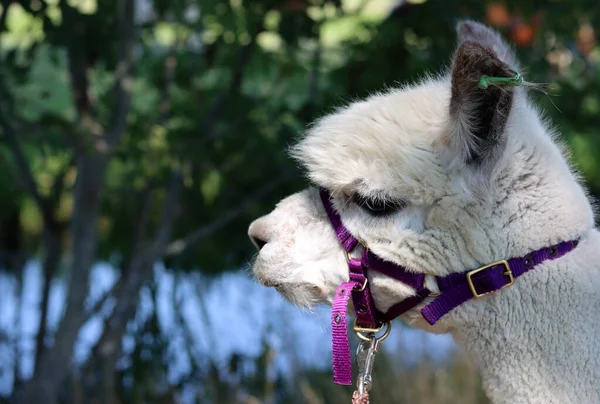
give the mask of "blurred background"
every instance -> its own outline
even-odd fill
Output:
[[[454,23],[465,16],[488,22],[515,44],[528,81],[548,84],[533,96],[556,124],[593,196],[599,196],[600,54],[595,32],[600,22],[600,6],[597,1],[355,0],[0,0],[0,402],[57,404],[172,403],[348,403],[353,388],[332,384],[329,315],[326,306],[311,314],[293,307],[273,290],[259,286],[247,270],[254,252],[246,234],[249,221],[269,211],[279,199],[307,185],[285,150],[309,122],[340,105],[390,86],[443,70],[455,45]],[[428,335],[397,322],[376,363],[373,403],[486,403],[476,373],[447,336]]]

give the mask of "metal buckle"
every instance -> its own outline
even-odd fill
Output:
[[[358,326],[357,319],[355,318],[353,326],[353,329],[358,338],[364,341],[369,341],[370,338],[362,334],[364,333],[368,334],[373,333],[371,334],[376,334],[381,331],[384,327],[386,328],[385,332],[379,337],[377,339],[382,342],[389,334],[391,330],[391,322],[384,322],[380,327],[376,328],[367,328]]]
[[[364,291],[366,287],[368,282],[368,279],[365,275],[365,279],[363,283],[361,288],[359,289],[353,289],[353,291],[357,291],[360,292]]]
[[[352,257],[351,256],[351,251],[349,252],[350,251],[346,251],[345,253],[346,255],[346,259],[348,263]]]
[[[360,289],[353,289],[353,291],[357,291],[360,292],[364,291],[366,287],[368,282],[368,279],[365,274],[365,279]],[[351,253],[352,252],[347,252],[346,250],[346,256],[348,264],[350,260],[351,258],[352,260]],[[358,242],[362,244],[360,241]],[[365,248],[367,248],[363,246],[365,245],[362,246]]]
[[[489,294],[495,291],[486,292],[478,294],[473,283],[472,278],[473,275],[491,267],[503,264],[507,271],[502,274],[509,276],[509,283],[508,283],[498,290],[500,290],[512,285],[514,282],[514,277],[509,265],[506,260],[501,260],[479,268],[474,270],[467,273],[467,281],[474,298],[479,298],[488,294]]]
[[[351,253],[355,250],[358,245],[351,251],[345,251],[347,262],[352,258]],[[357,240],[360,246],[365,250],[367,250],[367,248],[366,244],[362,241],[358,239]]]

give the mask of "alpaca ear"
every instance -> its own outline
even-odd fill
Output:
[[[457,25],[459,44],[453,59],[451,75],[452,86],[449,113],[450,122],[449,145],[452,162],[460,164],[467,170],[466,177],[469,186],[476,194],[486,189],[495,166],[505,150],[506,142],[505,129],[513,101],[516,81],[511,81],[516,75],[516,59],[509,46],[504,43],[496,32],[478,23],[467,21]],[[481,81],[484,76],[506,79],[503,81],[487,83]]]
[[[459,45],[467,41],[474,42],[491,49],[498,59],[510,66],[515,70],[519,69],[517,58],[513,50],[501,37],[497,32],[482,24],[469,20],[465,20],[458,23],[456,27]]]

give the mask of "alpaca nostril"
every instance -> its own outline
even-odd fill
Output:
[[[269,240],[268,235],[267,228],[264,220],[259,219],[250,224],[248,231],[248,235],[250,239],[259,251],[267,244]]]
[[[252,242],[257,248],[260,251],[267,243],[267,241],[263,240],[262,239],[251,235],[250,237]]]

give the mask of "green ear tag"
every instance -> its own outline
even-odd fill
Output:
[[[519,72],[515,72],[515,76],[511,77],[491,77],[483,74],[479,82],[479,87],[483,89],[487,89],[490,84],[496,83],[500,83],[514,86],[518,86],[523,84],[523,79]]]

